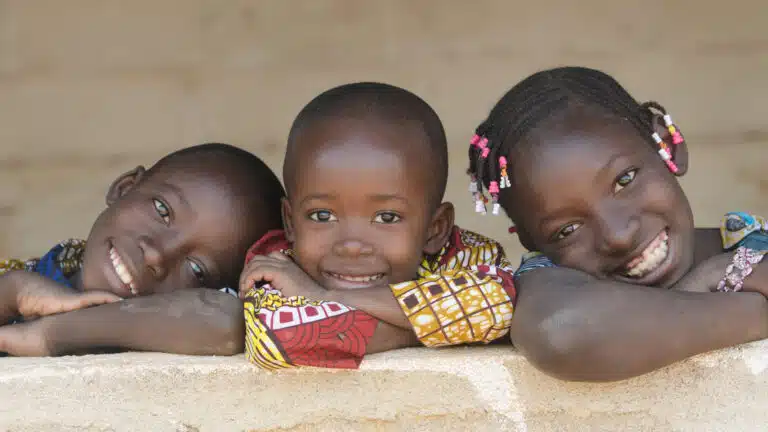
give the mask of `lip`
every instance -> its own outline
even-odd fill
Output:
[[[116,293],[123,297],[134,297],[140,295],[141,292],[137,283],[138,277],[132,262],[124,249],[117,248],[112,241],[107,241],[107,249],[105,253],[105,258],[107,270],[107,278]],[[128,284],[124,283],[118,274],[110,255],[112,249],[116,252],[127,272],[133,280],[134,290]]]
[[[627,260],[613,271],[613,278],[620,281],[636,285],[653,286],[660,286],[675,267],[676,261],[676,253],[677,245],[675,239],[669,232],[669,228],[665,227],[663,230],[646,242],[633,253],[631,258]],[[667,232],[667,245],[668,249],[667,254],[663,261],[651,272],[640,278],[634,278],[625,276],[621,273],[627,266],[631,262],[641,255],[652,242],[662,234],[662,232]]]
[[[388,284],[388,280],[387,273],[383,272],[360,272],[338,271],[331,271],[325,270],[320,273],[324,281],[323,285],[332,290],[341,290],[364,289],[380,286],[384,284]],[[351,280],[346,278],[370,278],[370,280]]]

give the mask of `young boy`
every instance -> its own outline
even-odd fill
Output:
[[[285,230],[268,234],[250,250],[241,282],[241,292],[246,298],[246,352],[250,360],[267,370],[297,365],[356,368],[365,354],[421,344],[429,346],[492,341],[508,333],[515,294],[511,276],[512,269],[498,243],[455,227],[453,205],[442,202],[447,179],[448,152],[443,127],[435,112],[423,100],[408,91],[384,84],[356,83],[332,89],[315,98],[300,113],[291,128],[283,171],[287,192],[282,208]]]
[[[210,289],[237,285],[243,257],[249,245],[270,230],[281,227],[279,204],[285,192],[275,175],[260,159],[248,152],[226,144],[204,144],[175,152],[163,158],[148,170],[140,166],[118,177],[108,190],[106,208],[97,218],[86,242],[70,240],[59,245],[39,260],[0,262],[0,299],[0,316],[5,322],[20,315],[27,319],[107,302],[123,297],[125,301],[70,312],[0,328],[0,349],[13,355],[57,355],[77,351],[110,348],[160,351],[191,354],[232,354],[243,351],[242,305],[236,296]]]

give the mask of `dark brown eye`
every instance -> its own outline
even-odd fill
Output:
[[[165,224],[170,224],[170,211],[165,203],[164,203],[158,199],[153,199],[153,204],[155,209],[157,213],[163,220]]]
[[[632,169],[627,171],[623,174],[617,178],[614,184],[614,193],[617,193],[623,189],[627,186],[632,183],[635,178],[637,173],[637,169]]]
[[[374,219],[375,223],[387,224],[391,224],[399,222],[402,219],[401,216],[394,212],[386,211],[385,212],[381,212],[376,215]]]
[[[308,217],[312,220],[316,222],[332,222],[338,220],[333,213],[327,210],[316,210],[309,213]]]
[[[188,260],[189,265],[196,279],[202,284],[204,284],[205,278],[205,272],[203,268],[197,263],[191,260]]]
[[[573,223],[568,225],[567,225],[559,230],[555,235],[555,240],[561,240],[569,236],[575,232],[581,225],[582,224],[577,223]]]

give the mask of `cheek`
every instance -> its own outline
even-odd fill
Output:
[[[292,247],[295,253],[294,257],[298,265],[306,272],[312,276],[319,276],[319,265],[325,255],[330,254],[335,240],[334,231],[332,224],[311,224],[304,221],[299,221],[298,223],[294,222],[294,240]]]
[[[410,230],[381,230],[389,232],[382,232],[379,236],[380,240],[378,250],[380,255],[385,257],[391,270],[391,283],[397,283],[412,280],[416,277],[418,269],[423,259],[423,249],[425,241],[423,233]]]

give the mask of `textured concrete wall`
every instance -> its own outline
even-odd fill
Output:
[[[450,138],[452,170],[448,198],[457,202],[459,223],[503,239],[513,255],[519,250],[516,239],[506,234],[504,218],[475,217],[466,195],[465,148],[472,131],[501,93],[526,75],[540,68],[569,63],[600,67],[616,75],[640,99],[657,99],[665,104],[684,129],[692,150],[692,172],[684,181],[701,223],[715,223],[723,212],[738,208],[768,214],[768,157],[765,119],[768,112],[768,3],[760,0],[677,2],[656,0],[612,2],[598,0],[537,2],[434,0],[315,0],[309,1],[247,0],[0,0],[0,256],[37,254],[64,237],[84,236],[103,203],[103,195],[112,177],[140,163],[149,163],[172,149],[211,140],[231,142],[254,151],[279,170],[287,127],[303,104],[329,86],[356,80],[381,80],[404,86],[424,96],[443,117]]]
[[[19,432],[120,432],[339,431],[513,431],[517,432],[624,431],[765,431],[768,418],[768,343],[761,342],[694,358],[639,378],[619,383],[597,385],[560,382],[533,369],[521,356],[508,348],[410,349],[370,356],[357,371],[299,370],[271,373],[254,369],[240,356],[229,358],[191,357],[139,353],[50,359],[0,359],[0,430]]]

